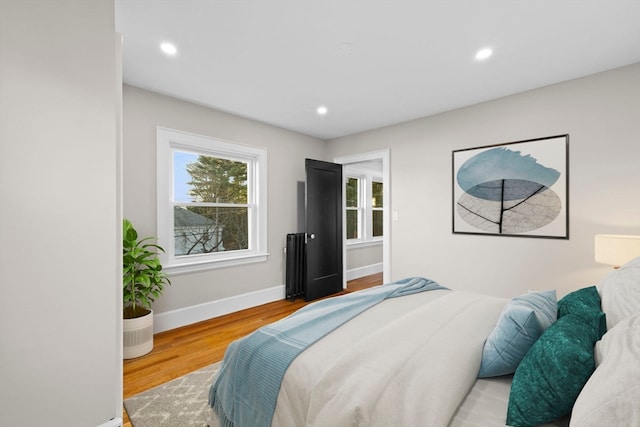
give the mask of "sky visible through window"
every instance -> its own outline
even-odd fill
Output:
[[[193,200],[190,194],[191,186],[187,183],[191,181],[191,176],[188,174],[186,166],[190,163],[196,162],[198,158],[197,154],[178,151],[174,151],[173,162],[174,160],[174,202],[192,202]]]

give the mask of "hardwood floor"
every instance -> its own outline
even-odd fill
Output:
[[[221,360],[229,343],[244,336],[265,325],[285,317],[308,303],[301,300],[291,301],[281,300],[161,333],[154,335],[154,348],[151,353],[139,358],[124,361],[124,399]],[[382,284],[382,273],[356,279],[348,282],[346,292],[351,292]],[[125,410],[123,427],[132,427]]]

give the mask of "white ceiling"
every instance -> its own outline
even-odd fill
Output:
[[[124,37],[124,79],[125,83],[316,137],[329,139],[430,115],[622,66],[640,61],[640,0],[421,0],[116,0],[116,28]],[[473,60],[477,50],[484,47],[493,47],[494,55],[483,63]],[[168,57],[159,50],[160,42],[173,42],[179,51],[175,57]],[[326,117],[315,114],[319,104],[329,108]]]

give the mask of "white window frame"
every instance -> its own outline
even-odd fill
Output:
[[[372,245],[382,244],[385,231],[383,227],[383,235],[373,237],[373,210],[378,210],[383,211],[385,207],[373,209],[372,198],[373,193],[372,186],[373,181],[379,182],[383,184],[383,195],[384,193],[384,180],[379,176],[366,171],[360,174],[354,173],[345,174],[345,189],[348,178],[353,178],[358,180],[358,194],[359,198],[358,203],[358,239],[354,238],[346,239],[346,246],[360,246],[362,247]],[[346,208],[349,210],[355,208]]]
[[[364,179],[364,176],[358,175],[347,175],[345,181],[345,189],[349,179],[355,179],[357,182],[357,192],[358,196],[357,201],[357,205],[354,207],[346,207],[346,211],[357,211],[357,229],[356,231],[357,237],[353,238],[347,238],[347,242],[361,242],[365,235],[363,223],[364,221],[364,197],[363,195],[364,191],[364,187],[363,183]]]
[[[160,252],[159,256],[165,270],[171,273],[185,273],[257,262],[267,261],[267,153],[265,148],[244,145],[205,136],[157,126],[157,228],[158,244],[165,249],[164,253]],[[175,256],[174,227],[174,206],[181,203],[174,201],[174,174],[173,155],[174,151],[183,151],[215,157],[247,162],[248,166],[247,174],[248,186],[247,193],[249,245],[248,249],[182,256]]]
[[[373,212],[378,211],[382,213],[384,212],[384,203],[382,208],[378,208],[373,206],[373,183],[376,182],[382,184],[383,194],[384,195],[385,187],[383,179],[375,176],[371,176],[370,179],[369,185],[368,185],[370,193],[368,199],[367,199],[370,204],[371,209],[368,213],[370,221],[370,232],[371,240],[377,241],[382,239],[384,235],[384,225],[383,223],[382,235],[378,236],[373,236]],[[384,202],[384,197],[383,198],[383,204]]]

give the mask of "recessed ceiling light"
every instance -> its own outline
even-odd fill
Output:
[[[483,48],[476,53],[475,58],[475,59],[480,61],[489,58],[492,54],[493,53],[492,49],[488,48]]]
[[[327,114],[328,112],[328,110],[326,106],[322,105],[320,106],[318,106],[317,111],[316,109],[317,114],[323,116]]]
[[[177,51],[177,50],[176,46],[170,43],[166,42],[162,43],[160,47],[162,51],[166,54],[170,56],[172,56],[176,55]]]
[[[351,42],[342,42],[338,44],[337,49],[340,53],[348,55],[349,54],[353,54],[355,49],[355,44]]]

